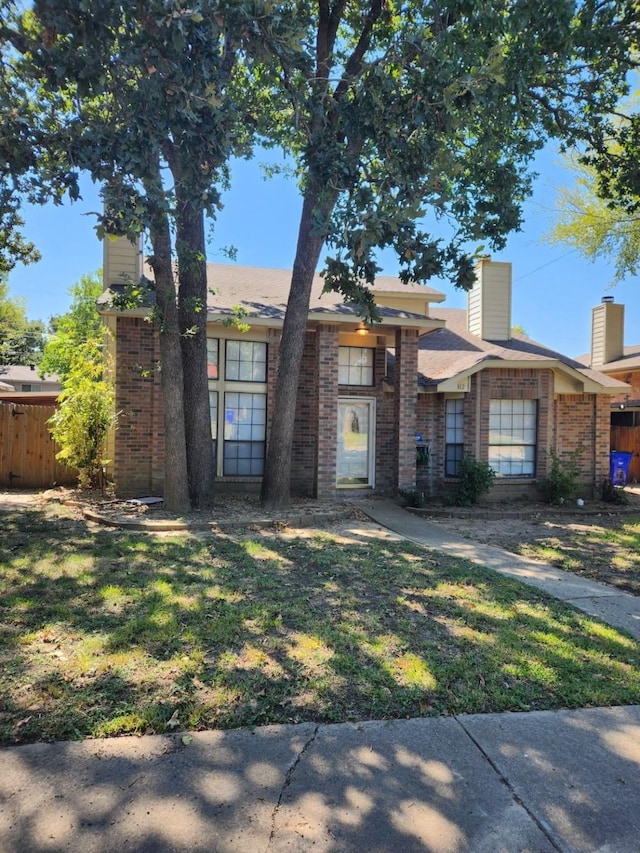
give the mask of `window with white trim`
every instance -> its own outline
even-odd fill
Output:
[[[464,399],[446,399],[445,404],[445,476],[450,477],[458,476],[460,463],[464,452]]]
[[[207,344],[211,431],[217,474],[227,476],[259,476],[263,475],[266,436],[267,376],[267,342],[226,340],[221,347],[219,339],[209,338]]]
[[[488,461],[498,477],[533,477],[535,473],[537,430],[537,400],[528,400],[495,399],[490,401],[489,438],[489,456]]]
[[[260,342],[227,340],[226,347],[225,379],[233,381],[266,382],[266,343]]]
[[[338,354],[338,365],[339,375],[338,380],[340,385],[372,386],[374,382],[374,358],[375,350],[371,348],[347,346],[340,346]]]
[[[257,393],[247,393],[225,392],[224,456],[223,474],[241,476],[262,476],[264,467],[266,418],[266,395]]]

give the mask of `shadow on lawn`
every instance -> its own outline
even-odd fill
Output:
[[[167,732],[167,726],[194,729],[305,721],[327,722],[454,713],[639,702],[638,643],[539,593],[470,564],[409,545],[372,540],[339,543],[325,535],[312,538],[157,537],[91,529],[84,522],[55,519],[39,512],[5,515],[0,564],[0,736],[5,743],[141,732]]]

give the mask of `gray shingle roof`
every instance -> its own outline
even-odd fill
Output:
[[[444,320],[447,326],[421,336],[419,348],[419,383],[428,386],[432,386],[472,369],[484,361],[504,361],[507,368],[509,362],[530,362],[533,369],[539,363],[553,361],[576,371],[591,380],[605,387],[611,387],[613,393],[621,384],[600,372],[586,367],[581,363],[521,335],[514,333],[510,341],[491,342],[483,340],[467,330],[465,309],[436,309],[430,311],[432,318]]]
[[[250,318],[280,321],[284,318],[291,282],[291,270],[240,266],[233,264],[207,264],[209,290],[208,311],[214,314],[231,314],[235,306],[240,306]],[[322,293],[325,280],[316,274],[314,278],[310,304],[310,314],[342,315],[346,318],[358,318],[356,307],[344,304],[342,296],[337,293]],[[379,276],[372,289],[377,294],[422,296],[427,302],[443,302],[445,295],[424,285],[414,284],[403,284],[397,277]],[[389,320],[409,319],[414,320],[424,319],[424,315],[383,306],[379,309],[383,317]],[[104,293],[97,302],[102,305],[107,305],[109,301],[108,293]],[[151,270],[147,268],[145,273],[152,278]]]
[[[630,370],[640,368],[640,344],[633,346],[623,346],[623,356],[604,365],[599,365],[598,368],[601,372],[608,373],[608,372]],[[591,354],[587,353],[577,357],[577,361],[587,366],[591,364]]]

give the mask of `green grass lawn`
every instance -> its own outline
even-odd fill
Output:
[[[640,519],[626,519],[613,520],[606,527],[595,519],[591,525],[581,525],[556,526],[558,533],[551,529],[548,535],[542,535],[531,541],[521,543],[515,550],[524,555],[543,560],[564,570],[610,584],[636,595],[640,595]]]
[[[189,537],[166,538],[89,529],[85,523],[32,511],[2,515],[3,536],[0,548],[0,741],[7,743],[192,729],[306,721],[337,721],[443,714],[640,703],[640,647],[626,635],[537,592],[467,562],[380,539],[340,541],[328,533],[313,536]]]

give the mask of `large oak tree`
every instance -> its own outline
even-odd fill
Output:
[[[296,158],[302,190],[302,209],[288,305],[284,324],[262,501],[274,507],[288,502],[297,387],[313,276],[325,244],[332,250],[325,266],[326,284],[360,305],[364,316],[376,317],[375,307],[367,285],[375,279],[377,249],[394,247],[404,281],[421,281],[435,275],[448,275],[458,287],[471,285],[473,260],[467,246],[482,240],[500,249],[507,233],[521,226],[521,204],[531,189],[531,158],[549,137],[559,137],[566,145],[591,136],[625,87],[636,30],[636,8],[633,2],[574,3],[562,0],[540,3],[512,0],[494,2],[396,3],[321,0],[297,4],[297,15],[307,32],[305,58],[273,52],[281,67],[279,85],[273,96],[282,103],[280,123],[267,127]],[[426,211],[451,221],[454,234],[450,241],[435,240],[426,229],[424,217]]]

